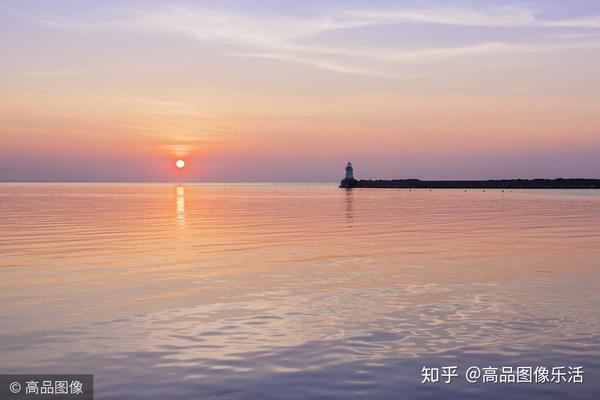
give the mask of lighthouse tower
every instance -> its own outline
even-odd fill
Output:
[[[354,177],[353,172],[353,167],[351,162],[349,161],[345,169],[345,178],[341,180],[339,187],[342,188],[349,188],[356,187],[357,182]]]
[[[349,161],[345,169],[345,179],[348,180],[354,180],[352,163]]]

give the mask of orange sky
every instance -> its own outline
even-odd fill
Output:
[[[311,2],[289,9],[261,3],[252,9],[235,2],[213,7],[182,3],[175,7],[153,2],[107,2],[93,6],[29,1],[11,2],[0,10],[1,42],[5,55],[0,66],[0,180],[192,180],[305,181],[338,179],[348,158],[354,162],[359,177],[475,178],[600,176],[600,78],[600,15],[600,11],[574,2],[567,11],[545,3],[518,7],[495,2],[475,2],[468,8],[419,3],[419,8],[372,2],[356,4]],[[172,167],[177,157],[189,163],[183,172]]]

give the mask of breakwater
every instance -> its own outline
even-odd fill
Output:
[[[600,189],[600,179],[565,179],[561,178],[555,179],[513,179],[491,180],[430,180],[408,179],[378,180],[348,179],[346,178],[341,180],[339,188],[390,188],[429,189]]]

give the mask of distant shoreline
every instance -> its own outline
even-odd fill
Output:
[[[368,188],[429,189],[600,189],[600,179],[591,179],[579,178],[567,179],[559,178],[557,179],[514,179],[492,180],[430,180],[426,181],[417,179],[372,180],[342,179],[339,186],[341,188]]]

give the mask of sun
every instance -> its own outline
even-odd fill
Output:
[[[177,168],[181,169],[185,167],[185,161],[180,159],[178,160],[177,160],[175,164]]]

